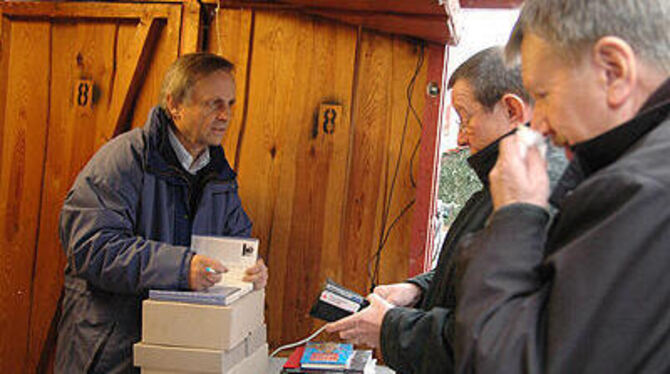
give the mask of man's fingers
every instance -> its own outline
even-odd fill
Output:
[[[350,316],[346,317],[335,322],[329,323],[326,332],[336,332],[349,329],[355,327],[357,323],[357,319],[358,315],[355,314]]]
[[[212,285],[217,283],[221,281],[222,277],[223,276],[219,273],[220,274],[215,274],[206,272],[205,275],[206,280],[212,284]]]

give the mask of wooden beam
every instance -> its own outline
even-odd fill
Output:
[[[108,138],[103,141],[109,140],[112,137],[127,130],[127,124],[134,100],[139,88],[139,84],[146,71],[153,46],[158,37],[161,26],[160,20],[156,18],[143,19],[138,23],[135,37],[131,46],[124,48],[124,52],[119,58],[117,71],[118,75],[111,94],[111,104],[109,110],[110,125],[107,129],[114,129],[114,134],[105,134]]]
[[[417,179],[416,199],[412,228],[412,237],[410,245],[410,256],[409,277],[413,276],[428,270],[430,265],[430,260],[427,254],[433,243],[432,219],[434,215],[437,192],[437,182],[439,162],[439,148],[441,131],[440,112],[441,95],[433,97],[426,94],[426,102],[424,107],[423,122]],[[429,46],[427,53],[427,82],[433,82],[443,89],[444,48],[437,46]]]
[[[0,5],[4,14],[10,18],[22,18],[61,19],[78,18],[109,19],[168,18],[169,14],[169,5],[159,4],[143,4],[139,12],[138,4],[110,3],[54,2],[6,2]]]
[[[390,14],[373,13],[361,14],[356,14],[356,12],[330,12],[310,11],[307,13],[318,15],[327,18],[354,25],[361,25],[365,28],[382,31],[392,34],[404,35],[421,39],[439,44],[444,45],[450,42],[451,38],[448,32],[446,17],[430,16],[406,16]]]
[[[182,7],[182,26],[180,49],[180,55],[196,52],[201,50],[202,32],[200,12],[201,14],[201,6],[197,0],[185,0]]]
[[[454,20],[450,19],[459,12],[453,11],[459,9],[457,0],[447,0],[447,4],[440,6],[432,3],[428,6],[410,2],[394,0],[381,2],[364,0],[330,1],[286,0],[279,2],[240,0],[221,0],[221,6],[227,8],[245,8],[261,10],[293,10],[308,14],[315,15],[353,25],[360,25],[366,28],[394,34],[405,35],[444,45],[448,43],[452,45],[456,43]],[[204,0],[205,3],[217,4],[217,0]]]

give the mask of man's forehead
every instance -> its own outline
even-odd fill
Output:
[[[466,105],[474,99],[474,95],[472,87],[469,82],[465,79],[457,79],[452,88],[452,101],[456,104],[462,106]]]
[[[226,96],[235,95],[235,84],[234,79],[231,73],[224,71],[217,71],[201,78],[196,81],[191,90],[192,93],[198,95],[219,95],[226,94]]]
[[[551,60],[549,43],[533,33],[528,33],[524,38],[521,44],[521,67],[522,77],[525,85],[531,84],[543,76],[552,72],[548,71],[548,66],[547,65]]]

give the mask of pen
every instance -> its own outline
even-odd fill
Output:
[[[219,274],[219,272],[210,267],[206,267],[205,270],[206,272],[214,274]]]

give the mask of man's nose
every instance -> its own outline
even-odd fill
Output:
[[[468,136],[467,135],[465,130],[459,129],[458,135],[457,138],[457,142],[459,146],[469,146]]]
[[[547,124],[546,118],[541,112],[535,111],[532,116],[530,122],[530,128],[544,135],[547,135],[549,131],[548,122]]]
[[[218,110],[216,118],[220,121],[228,121],[230,118],[231,114],[231,110],[230,106],[223,106],[222,108]]]

